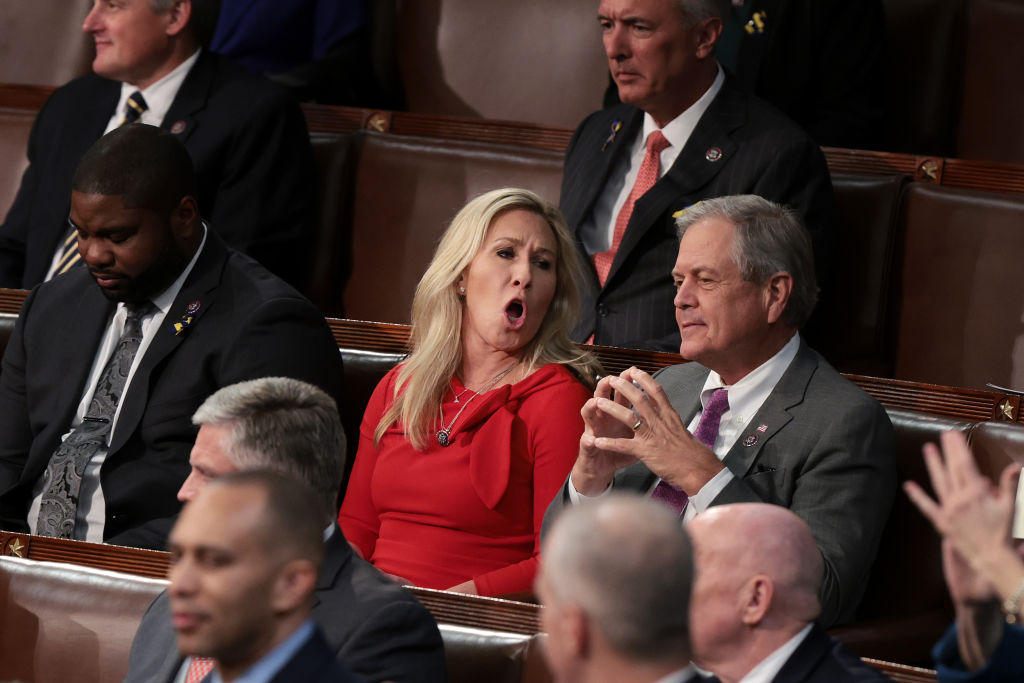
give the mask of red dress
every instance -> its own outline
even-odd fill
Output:
[[[382,379],[371,396],[361,425],[359,448],[338,521],[346,535],[376,567],[423,587],[446,589],[473,578],[480,595],[497,595],[531,590],[539,555],[539,533],[545,510],[564,482],[576,459],[583,422],[579,410],[592,393],[562,365],[547,365],[516,384],[502,386],[476,397],[465,409],[452,430],[450,445],[441,448],[431,434],[425,452],[416,451],[399,427],[391,426],[376,449],[372,433],[391,401],[397,368]],[[471,393],[464,394],[459,405],[453,398],[465,388],[453,377],[453,390],[443,400],[444,425],[448,425]]]

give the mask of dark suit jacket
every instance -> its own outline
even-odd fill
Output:
[[[881,405],[835,371],[824,359],[802,342],[797,356],[723,461],[735,476],[711,504],[716,505],[740,502],[765,502],[788,507],[809,525],[826,564],[821,592],[822,612],[820,620],[826,626],[850,621],[863,594],[895,493],[896,481],[892,424]],[[710,370],[695,363],[667,367],[655,375],[685,425],[701,410],[700,392]],[[613,488],[647,492],[658,478],[641,462],[616,472]],[[558,510],[568,503],[567,481],[546,514],[545,527],[550,525]]]
[[[199,209],[229,245],[254,257],[271,270],[294,282],[301,267],[302,246],[312,234],[315,191],[312,154],[302,112],[283,90],[222,57],[203,51],[184,81],[161,126],[176,133],[189,151],[197,172]],[[44,279],[58,243],[67,234],[72,175],[82,155],[102,134],[120,95],[120,83],[92,75],[75,80],[55,91],[39,113],[29,139],[27,168],[17,195],[0,230],[0,286],[30,288]]]
[[[849,650],[839,641],[830,637],[820,626],[815,625],[784,665],[774,679],[772,683],[879,683],[890,680],[879,671],[863,661]]]
[[[162,549],[173,517],[180,507],[175,494],[189,472],[188,457],[197,432],[190,415],[214,390],[239,381],[267,376],[290,376],[319,386],[340,401],[341,364],[336,345],[322,315],[304,298],[247,256],[231,251],[210,231],[204,249],[141,361],[124,398],[100,477],[106,505],[105,542]],[[25,532],[32,490],[70,424],[80,401],[96,351],[115,305],[105,298],[86,268],[79,268],[35,288],[27,297],[3,358],[0,379],[0,527]],[[172,324],[181,320],[192,302],[198,305],[190,326],[177,335]]]
[[[1024,680],[1024,626],[1004,624],[1001,638],[984,667],[975,671],[967,670],[960,656],[957,639],[957,626],[955,622],[946,632],[932,650],[932,654],[937,672],[937,678],[940,683],[1001,683],[1018,682]]]
[[[295,683],[299,681],[306,683],[360,683],[360,679],[355,676],[349,669],[338,662],[319,630],[314,630],[313,634],[306,642],[285,664],[270,681],[270,683]]]
[[[335,657],[368,681],[423,682],[442,682],[446,680],[444,652],[440,633],[431,615],[411,594],[354,554],[339,528],[335,526],[332,536],[325,544],[325,557],[315,595],[315,603],[312,614]],[[129,667],[125,683],[169,683],[183,660],[178,651],[166,591],[156,598],[143,618],[132,645]]]
[[[878,0],[751,0],[749,13],[765,12],[764,32],[741,33],[736,72],[737,80],[756,95],[777,107],[805,130],[819,145],[873,149],[880,148],[885,98],[885,26],[882,2]]]
[[[679,251],[674,214],[699,200],[731,194],[752,193],[791,206],[804,218],[813,238],[818,272],[828,272],[833,242],[834,197],[824,156],[810,138],[774,108],[744,93],[728,77],[669,171],[636,203],[604,288],[600,288],[592,263],[580,245],[581,256],[588,263],[582,287],[581,321],[573,337],[584,341],[593,332],[597,344],[649,348],[678,352],[680,338],[673,316],[674,289],[670,273]],[[566,154],[560,206],[571,228],[578,233],[616,164],[627,155],[630,142],[642,132],[643,111],[627,104],[593,113],[576,130]],[[601,151],[616,119],[623,125],[613,142]],[[715,147],[721,156],[714,162],[705,156]]]

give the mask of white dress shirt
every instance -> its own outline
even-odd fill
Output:
[[[142,123],[157,126],[161,125],[188,73],[199,57],[200,52],[198,48],[191,56],[162,78],[140,91],[146,102],[147,108],[138,119]],[[107,133],[120,126],[125,116],[127,102],[130,96],[140,90],[129,83],[121,83],[121,92],[119,100],[104,132]]]
[[[106,515],[104,498],[100,482],[100,469],[107,455],[107,450],[103,449],[96,453],[86,466],[81,482],[74,534],[75,537],[98,543],[102,542]],[[126,380],[121,399],[127,394],[137,368],[204,247],[206,239],[206,227],[204,223],[202,241],[189,263],[175,281],[164,291],[152,299],[155,310],[141,319],[142,339]],[[81,399],[69,430],[61,439],[66,439],[69,433],[82,422],[92,400],[94,392],[107,362],[113,353],[123,332],[127,311],[124,303],[118,303],[100,343]],[[33,499],[27,516],[31,533],[35,535],[44,485],[45,473],[37,482],[33,490]],[[117,428],[121,405],[120,399],[107,438],[108,445]]]
[[[720,375],[711,370],[701,392],[702,411],[695,415],[687,427],[691,434],[695,431],[708,400],[715,389],[724,388],[728,390],[729,409],[722,414],[718,433],[713,450],[720,460],[724,459],[742,434],[750,433],[759,434],[761,425],[751,425],[752,419],[760,409],[796,356],[800,343],[799,333],[794,333],[790,340],[773,356],[733,385],[729,386],[724,384]],[[691,494],[682,519],[684,524],[706,509],[734,477],[733,473],[726,467],[705,484],[698,492]],[[569,496],[573,505],[589,498],[575,490],[570,477]],[[657,479],[651,487],[651,492],[661,480]],[[599,495],[605,495],[611,487]]]
[[[646,154],[646,142],[650,134],[659,128],[650,115],[645,113],[642,132],[630,144],[629,152],[613,168],[602,191],[598,196],[591,211],[579,228],[579,237],[589,256],[608,250],[612,242],[616,219],[633,188],[643,160]],[[687,109],[660,130],[670,144],[660,153],[658,178],[663,177],[672,166],[708,107],[720,90],[724,81],[724,73],[720,65],[717,75],[709,89]]]

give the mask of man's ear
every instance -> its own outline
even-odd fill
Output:
[[[314,591],[317,579],[317,572],[314,563],[305,559],[296,559],[285,564],[279,572],[272,587],[271,604],[274,611],[278,613],[287,613],[298,609],[309,597]]]
[[[765,301],[769,324],[778,322],[782,317],[793,289],[793,280],[791,274],[783,270],[769,277],[764,290]]]
[[[171,212],[170,221],[173,233],[179,241],[188,241],[195,237],[201,226],[201,220],[197,200],[189,194],[181,199],[179,203]]]
[[[765,575],[756,575],[747,581],[742,589],[741,622],[749,626],[755,626],[761,623],[770,609],[774,594],[774,587],[770,578]]]
[[[559,626],[562,630],[563,641],[575,659],[583,659],[589,654],[593,646],[593,635],[591,631],[592,627],[586,614],[576,606],[571,604],[564,607],[561,614],[562,618]]]
[[[696,37],[696,56],[700,59],[705,59],[713,56],[714,48],[723,30],[723,24],[721,19],[717,17],[710,17],[703,20],[694,26],[692,30]]]
[[[176,0],[168,11],[167,16],[168,21],[165,28],[165,33],[169,36],[177,36],[183,31],[190,21],[192,10],[192,0]]]

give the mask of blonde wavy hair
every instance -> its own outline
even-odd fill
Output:
[[[412,309],[411,353],[399,370],[392,404],[375,427],[374,440],[378,445],[385,431],[397,422],[405,426],[407,436],[416,450],[424,450],[444,396],[462,360],[462,328],[463,302],[456,291],[456,283],[480,250],[490,227],[501,214],[515,210],[525,210],[542,217],[553,231],[557,246],[555,292],[537,334],[522,350],[520,358],[528,373],[553,362],[569,366],[579,378],[592,387],[601,367],[591,354],[576,346],[568,337],[579,313],[578,282],[581,276],[581,268],[569,229],[559,210],[528,190],[505,188],[488,192],[473,199],[460,210],[442,237],[433,258],[416,288]]]

